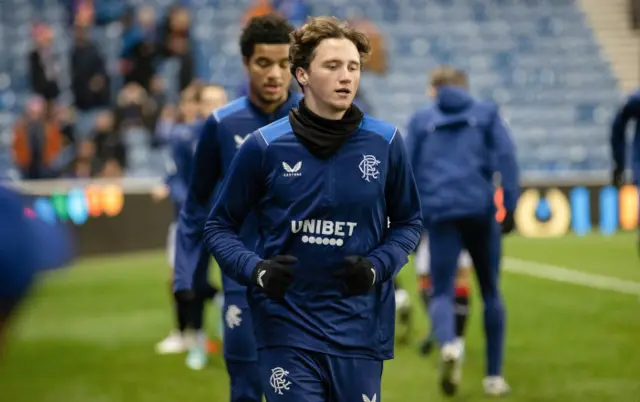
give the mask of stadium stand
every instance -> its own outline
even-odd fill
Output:
[[[618,83],[577,2],[569,0],[309,0],[313,15],[335,15],[343,18],[364,17],[374,22],[386,37],[390,66],[386,76],[365,76],[362,87],[378,116],[404,127],[413,109],[426,101],[425,89],[428,69],[445,62],[469,71],[473,93],[494,100],[503,106],[503,113],[513,129],[522,168],[528,174],[594,173],[609,171],[608,124],[621,95]],[[0,171],[12,171],[10,147],[13,123],[28,97],[27,54],[30,49],[30,22],[39,14],[57,31],[55,49],[62,54],[69,54],[71,38],[66,11],[58,0],[2,0],[0,15],[0,111]],[[243,77],[237,40],[243,13],[251,1],[191,0],[192,32],[196,42],[197,75],[211,81],[222,83],[231,91],[235,91]],[[131,162],[126,175],[137,177],[156,174],[160,151],[152,150],[142,135],[127,137]],[[118,60],[120,28],[116,23],[96,30],[97,39],[106,54],[110,71],[116,73]],[[169,4],[167,0],[129,2],[135,6],[152,3],[160,11]],[[69,91],[65,90],[61,99],[69,101]],[[61,82],[63,88],[68,88],[69,82]]]

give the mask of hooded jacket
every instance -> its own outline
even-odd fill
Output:
[[[475,101],[464,88],[453,86],[439,87],[435,105],[418,110],[410,119],[407,142],[413,170],[420,196],[425,223],[449,219],[495,214],[494,193],[494,173],[499,172],[504,193],[504,206],[509,212],[514,212],[519,195],[519,174],[515,156],[515,149],[505,122],[500,116],[496,104]]]

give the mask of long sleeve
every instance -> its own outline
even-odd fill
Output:
[[[75,256],[75,248],[70,236],[63,224],[57,222],[49,223],[40,219],[30,210],[25,208],[18,193],[0,186],[0,233],[0,303],[18,298],[27,291],[37,271],[59,268],[70,263]]]
[[[386,203],[390,226],[387,231],[383,242],[366,257],[371,260],[376,270],[376,282],[382,282],[392,279],[408,261],[409,254],[413,252],[417,246],[422,232],[422,224],[420,200],[402,136],[397,132],[390,145],[389,168],[385,190]]]
[[[182,171],[186,168],[184,164],[189,162],[185,155],[185,151],[189,152],[185,148],[185,144],[178,140],[170,142],[170,151],[165,157],[165,182],[169,188],[169,192],[173,201],[181,205],[186,201],[188,193],[188,184],[180,173]]]
[[[174,291],[192,289],[195,271],[202,256],[203,242],[202,231],[211,206],[211,198],[221,176],[221,163],[220,148],[218,138],[218,124],[214,114],[207,119],[202,128],[195,154],[187,195],[179,215],[176,239],[176,252],[174,264]]]
[[[519,174],[519,170],[516,157],[516,150],[508,129],[503,119],[497,110],[490,131],[493,150],[496,166],[501,176],[501,185],[504,195],[504,206],[509,211],[515,210],[520,193]]]
[[[261,261],[259,256],[245,247],[239,236],[243,222],[260,199],[264,188],[262,166],[263,154],[257,134],[253,134],[242,144],[232,163],[223,185],[220,196],[205,225],[205,241],[209,250],[215,258],[223,273],[243,285],[249,286],[254,267]]]
[[[625,137],[626,128],[628,123],[632,118],[640,116],[640,97],[635,94],[630,96],[627,101],[617,112],[612,125],[610,142],[612,150],[612,155],[615,166],[625,170],[626,167],[626,153],[627,145]]]
[[[419,164],[420,148],[422,143],[422,139],[420,138],[419,121],[419,117],[416,112],[411,118],[409,122],[407,127],[406,144],[407,155],[408,155],[414,177],[416,176],[416,170]]]

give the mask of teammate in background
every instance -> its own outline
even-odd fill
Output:
[[[494,188],[494,173],[500,172],[506,216],[503,222],[502,232],[507,233],[514,229],[513,216],[519,194],[519,178],[514,147],[505,124],[494,104],[475,100],[469,95],[466,74],[449,67],[443,67],[434,72],[432,81],[436,94],[435,106],[418,111],[410,122],[409,141],[412,152],[412,164],[420,194],[425,228],[428,234],[433,293],[430,302],[430,314],[435,338],[441,349],[441,384],[444,394],[451,395],[455,393],[461,379],[462,346],[456,340],[454,317],[455,280],[461,252],[465,249],[469,251],[481,290],[484,306],[484,325],[486,336],[486,376],[483,382],[485,393],[492,395],[504,395],[510,390],[502,375],[505,313],[499,286],[499,273],[501,256],[501,229],[495,218]]]
[[[463,250],[458,259],[458,271],[455,286],[455,329],[456,339],[464,357],[464,335],[470,307],[471,285],[470,271],[472,267],[472,262],[468,251]],[[430,258],[428,236],[425,230],[415,256],[415,267],[418,278],[419,294],[428,315],[430,301],[433,291],[432,280],[430,272]],[[467,87],[467,78],[464,72],[447,69],[440,69],[433,72],[427,95],[434,100],[437,96],[437,87],[446,84],[456,85],[465,88]],[[420,126],[420,115],[426,113],[424,109],[418,111],[411,117],[408,132],[408,138],[409,154],[416,158],[419,151],[413,147],[420,146],[420,132],[426,128]],[[423,341],[420,348],[422,354],[427,355],[432,350],[434,342],[433,328]],[[420,160],[411,160],[414,167],[414,176],[419,178],[419,172],[415,172],[415,167],[419,166]]]
[[[26,209],[22,199],[22,195],[0,184],[0,242],[0,356],[5,343],[5,335],[10,319],[31,288],[39,271],[57,268],[68,264],[72,261],[74,254],[73,245],[68,233],[64,229],[62,224],[44,222],[34,214],[33,210]]]
[[[625,171],[627,167],[631,168],[633,179],[633,183],[637,185],[640,181],[640,124],[636,123],[633,141],[631,143],[632,148],[631,161],[627,161],[627,151],[629,144],[626,139],[626,128],[629,120],[640,120],[640,89],[628,96],[626,101],[618,110],[613,121],[611,133],[611,144],[614,167],[613,171],[612,184],[618,188],[625,184]],[[639,229],[638,248],[640,253],[640,231]]]
[[[264,385],[267,402],[377,401],[380,396],[383,361],[393,357],[395,313],[393,280],[417,245],[422,231],[418,195],[402,138],[394,125],[365,115],[352,102],[358,89],[362,64],[371,51],[367,36],[334,18],[321,17],[313,19],[292,34],[290,54],[291,69],[305,96],[289,116],[256,131],[245,141],[231,165],[220,195],[205,227],[206,242],[224,273],[248,287],[247,294],[257,339],[261,371],[258,377]],[[257,253],[246,247],[239,235],[243,222],[256,216],[261,237],[262,253]]]
[[[208,108],[210,114],[214,107],[220,107],[226,98],[223,88],[221,93],[219,85],[207,85],[205,86],[191,86],[182,91],[179,108],[178,120],[172,127],[168,138],[169,152],[165,161],[165,184],[155,189],[152,193],[153,198],[158,201],[169,195],[173,201],[176,221],[181,207],[187,197],[188,182],[192,169],[194,152],[197,142],[201,124],[200,116],[202,108]],[[181,353],[189,349],[186,362],[189,367],[198,369],[202,363],[202,356],[199,346],[187,337],[187,328],[195,330],[195,337],[206,339],[203,328],[204,303],[213,295],[214,291],[212,287],[203,299],[190,305],[175,303],[176,326],[169,336],[156,345],[156,352],[160,354]],[[169,228],[167,247],[168,262],[173,271],[175,256],[175,240],[176,224],[172,223]],[[214,92],[214,97],[206,102],[204,96]]]
[[[195,156],[195,161],[185,203],[180,212],[177,234],[174,285],[175,296],[179,303],[190,303],[198,293],[199,286],[206,277],[206,265],[199,262],[204,258],[208,259],[209,254],[203,243],[203,228],[212,205],[215,189],[228,175],[229,167],[238,149],[242,149],[248,134],[288,114],[289,110],[297,104],[297,98],[291,95],[288,90],[291,79],[288,57],[289,51],[289,35],[293,28],[285,19],[274,14],[252,18],[241,33],[240,46],[244,64],[250,80],[250,96],[238,99],[212,113],[203,126]],[[258,359],[251,316],[248,312],[245,287],[223,274],[225,332],[223,345],[226,364],[231,383],[231,401],[253,401],[260,402],[263,394],[258,369]],[[251,250],[256,250],[259,234],[255,221],[247,221],[242,228],[238,227],[244,246]]]

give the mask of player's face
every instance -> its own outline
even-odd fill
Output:
[[[289,44],[257,44],[254,48],[254,52],[250,59],[245,61],[245,66],[249,75],[250,83],[250,92],[256,97],[258,101],[266,105],[281,103],[285,101],[289,88],[291,80],[288,57],[289,49]]]
[[[207,116],[215,110],[225,105],[228,101],[226,92],[223,88],[219,87],[215,87],[211,86],[204,89],[201,96],[201,103],[200,107],[202,116]]]
[[[358,89],[361,71],[360,55],[354,43],[346,38],[337,39],[332,38],[323,40],[316,48],[308,72],[298,68],[297,77],[305,86],[305,95],[308,105],[314,102],[316,111],[328,115],[324,117],[337,115],[341,116],[351,105]]]

